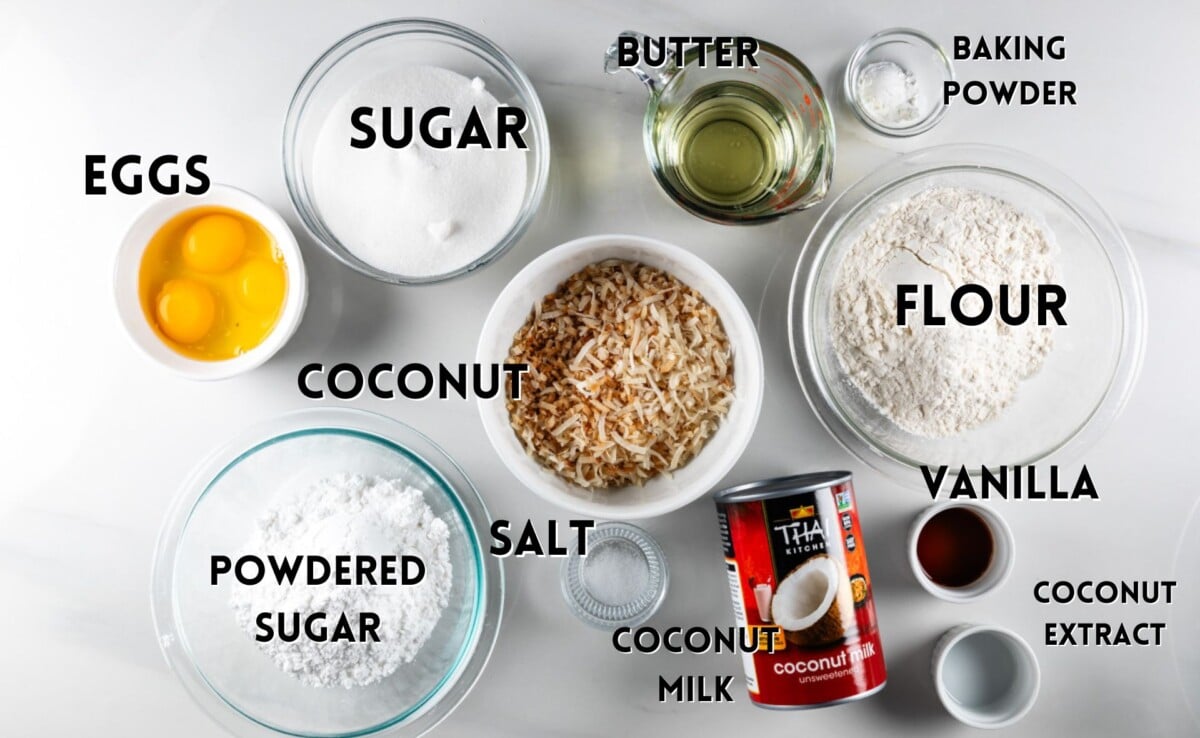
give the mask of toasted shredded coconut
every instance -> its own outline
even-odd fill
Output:
[[[529,364],[530,370],[522,381],[520,399],[506,401],[513,429],[530,456],[568,481],[590,489],[640,484],[662,473],[668,474],[689,462],[716,431],[732,403],[734,383],[731,349],[718,314],[698,292],[661,270],[628,261],[610,260],[586,266],[535,305],[527,322],[515,335],[508,362]]]

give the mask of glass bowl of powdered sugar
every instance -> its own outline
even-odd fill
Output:
[[[283,149],[285,177],[292,202],[309,233],[341,262],[363,274],[391,284],[421,284],[438,282],[464,275],[495,260],[520,238],[533,218],[545,190],[549,163],[549,138],[543,109],[530,81],[507,54],[484,37],[455,24],[429,19],[400,19],[377,24],[348,35],[319,57],[304,77],[294,95],[285,121]]]
[[[366,412],[344,409],[315,409],[289,414],[241,433],[199,465],[174,502],[158,542],[153,575],[153,616],[163,654],[192,697],[222,726],[237,736],[417,736],[437,725],[465,696],[487,663],[498,631],[504,583],[498,558],[486,555],[481,543],[491,521],[475,488],[456,464],[430,440],[403,424]]]
[[[796,267],[789,308],[789,333],[796,372],[818,418],[843,445],[866,462],[908,484],[922,484],[917,467],[949,465],[951,480],[963,465],[975,476],[1003,465],[1029,465],[1068,447],[1076,453],[1097,437],[1117,415],[1130,394],[1141,364],[1145,336],[1143,288],[1133,256],[1118,226],[1082,188],[1052,167],[1019,152],[984,145],[953,145],[927,149],[899,157],[852,186],[831,205],[811,233]]]

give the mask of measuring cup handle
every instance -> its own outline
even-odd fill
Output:
[[[606,51],[604,68],[606,73],[614,74],[622,69],[626,69],[633,74],[647,87],[651,94],[655,94],[668,84],[679,70],[675,54],[668,48],[662,48],[664,62],[659,66],[648,66],[643,61],[634,66],[622,67],[619,58],[619,45],[623,39],[634,39],[639,48],[646,49],[649,44],[646,35],[633,31],[622,31]],[[650,46],[654,46],[654,41],[649,41]]]

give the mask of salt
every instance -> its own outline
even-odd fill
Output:
[[[386,272],[416,278],[439,276],[468,266],[489,252],[507,234],[521,211],[526,188],[526,151],[516,148],[431,148],[416,134],[407,146],[395,150],[379,140],[366,149],[351,148],[350,141],[363,135],[351,127],[352,112],[359,107],[374,108],[373,125],[381,127],[382,109],[391,106],[398,119],[401,108],[412,107],[415,127],[425,111],[440,106],[449,107],[452,117],[433,120],[435,134],[449,127],[451,140],[457,140],[473,107],[482,121],[496,120],[499,104],[479,78],[470,79],[452,71],[432,66],[405,66],[388,71],[356,84],[332,107],[315,140],[312,165],[314,202],[326,226],[344,247],[367,264]],[[392,123],[397,135],[401,124]]]
[[[633,602],[649,588],[650,574],[648,561],[640,549],[627,541],[615,539],[601,542],[585,556],[582,572],[583,585],[595,599],[607,605],[618,606]]]
[[[915,77],[898,64],[890,61],[879,61],[863,67],[856,76],[856,92],[859,103],[865,113],[877,123],[890,127],[901,127],[916,121],[921,115],[919,91]]]

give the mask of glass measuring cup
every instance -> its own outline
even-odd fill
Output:
[[[834,151],[834,121],[819,85],[805,65],[787,51],[764,41],[758,41],[757,67],[723,68],[699,65],[701,46],[688,47],[680,60],[669,50],[665,51],[665,63],[656,68],[641,64],[626,68],[646,86],[650,95],[643,123],[643,142],[652,172],[665,193],[689,212],[716,223],[733,224],[764,222],[820,202],[829,191]],[[612,75],[620,69],[616,41],[607,51],[604,70]],[[642,47],[645,35],[627,30],[619,37],[635,39]]]

